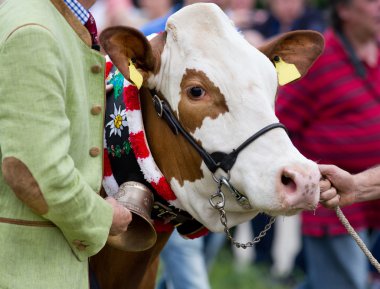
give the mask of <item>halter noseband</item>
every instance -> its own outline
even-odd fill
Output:
[[[210,154],[201,146],[197,143],[195,139],[186,131],[172,112],[168,104],[165,99],[160,99],[154,92],[152,98],[155,109],[158,115],[164,119],[172,130],[174,134],[178,135],[180,133],[184,136],[187,141],[194,147],[201,157],[210,171],[214,174],[219,168],[228,173],[231,169],[235,163],[239,153],[251,143],[255,140],[269,131],[275,128],[282,128],[287,132],[286,127],[281,123],[274,123],[266,126],[254,134],[241,144],[238,148],[234,149],[230,153],[218,152],[214,152]]]

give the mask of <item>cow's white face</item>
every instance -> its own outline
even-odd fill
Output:
[[[218,151],[229,153],[262,128],[270,124],[278,122],[274,112],[274,104],[278,83],[276,70],[271,60],[275,55],[290,59],[292,55],[296,58],[293,63],[297,64],[303,75],[322,49],[320,42],[313,47],[316,52],[310,52],[310,48],[304,47],[305,38],[292,49],[288,44],[294,42],[292,38],[270,44],[262,49],[267,55],[250,45],[236,29],[224,13],[215,4],[195,4],[184,8],[170,17],[167,23],[165,42],[159,53],[159,66],[149,73],[147,80],[148,87],[159,91],[166,99],[182,124],[202,146],[209,153]],[[316,164],[304,158],[294,147],[284,130],[277,128],[260,137],[241,152],[230,172],[231,183],[248,198],[253,209],[244,209],[238,204],[229,191],[225,190],[225,209],[230,227],[253,218],[258,212],[265,212],[273,215],[298,213],[301,209],[314,209],[320,196],[318,184],[320,175]],[[204,162],[199,162],[198,177],[187,179],[174,173],[168,176],[168,180],[178,199],[172,202],[177,206],[187,211],[212,231],[219,231],[223,229],[219,219],[219,212],[209,205],[209,197],[216,192],[217,186]],[[302,53],[309,53],[314,55],[299,60],[299,49],[308,49]],[[290,51],[290,55],[282,54],[281,50]],[[217,177],[225,173],[221,171],[216,171]]]

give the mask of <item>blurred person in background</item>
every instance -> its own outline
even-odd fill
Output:
[[[142,12],[144,12],[138,5],[137,1],[127,0],[98,0],[91,8],[91,12],[97,20],[97,26],[99,33],[106,28],[112,26],[116,26],[120,25],[133,27],[138,28],[150,20],[147,15]]]
[[[358,173],[380,163],[380,81],[380,50],[377,36],[380,30],[380,0],[332,0],[331,5],[331,28],[324,33],[326,44],[325,51],[312,67],[304,78],[297,82],[286,85],[280,89],[276,106],[276,111],[280,121],[287,126],[293,143],[306,157],[324,164],[334,164],[351,173]],[[306,289],[366,289],[368,285],[368,262],[366,257],[349,234],[336,216],[334,211],[320,207],[314,212],[302,212],[302,228],[306,265],[306,278],[299,288]],[[359,203],[343,208],[343,212],[364,241],[368,243],[368,228],[379,228],[379,201]]]
[[[260,33],[252,28],[263,23],[268,18],[268,14],[265,10],[261,9],[256,9],[256,0],[229,0],[229,4],[227,9],[225,11],[232,20],[236,26],[243,34],[247,41],[251,43],[254,46],[258,46],[264,41],[264,37]]]
[[[264,23],[253,26],[253,28],[260,32],[265,39],[279,34],[280,33],[296,30],[300,30],[309,29],[321,32],[323,32],[326,26],[326,22],[322,12],[307,4],[306,0],[266,0],[267,9],[269,14],[267,19]]]
[[[158,33],[165,30],[166,20],[167,22],[168,17],[174,13],[182,7],[182,3],[176,0],[138,0],[138,3],[141,8],[143,12],[147,16],[149,20],[146,24],[141,26],[140,30],[147,36],[154,33]]]
[[[242,30],[249,29],[254,26],[263,23],[267,19],[268,15],[266,11],[262,9],[256,9],[257,0],[230,0],[227,12],[230,18],[233,20],[234,24]]]
[[[139,0],[138,2],[141,8],[151,21],[139,28],[145,35],[149,35],[153,33],[157,33],[164,30],[167,19],[169,16],[181,8],[188,5],[201,2],[209,3],[213,3],[217,4],[220,8],[226,12],[229,7],[229,0],[218,0],[212,1],[204,0],[206,1],[184,0]]]

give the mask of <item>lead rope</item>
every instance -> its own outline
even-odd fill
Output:
[[[334,209],[337,215],[337,216],[348,232],[353,238],[360,248],[364,253],[366,255],[370,262],[377,270],[380,274],[380,264],[372,254],[367,247],[360,237],[350,224],[346,217],[344,215],[342,211],[339,206]]]

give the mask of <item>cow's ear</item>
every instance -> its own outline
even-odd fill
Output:
[[[131,60],[138,69],[145,79],[149,72],[153,71],[155,66],[155,61],[150,43],[142,33],[136,29],[130,27],[116,26],[105,29],[100,35],[99,39],[102,47],[106,53],[125,78],[130,80],[129,65]]]
[[[307,71],[322,52],[324,47],[324,39],[320,32],[304,30],[299,31],[294,31],[282,34],[274,38],[269,40],[260,47],[258,49],[266,55],[274,64],[281,59],[286,63],[295,65],[301,77],[306,74]]]

